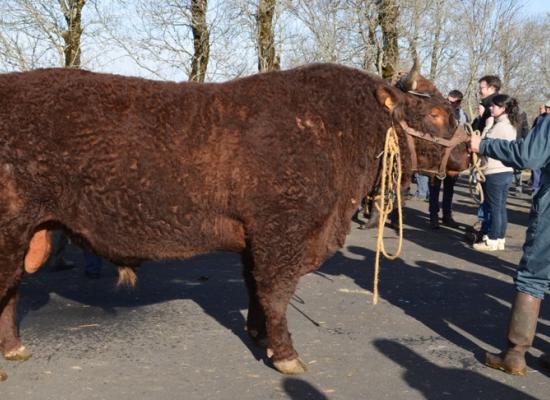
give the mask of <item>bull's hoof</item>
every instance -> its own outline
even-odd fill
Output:
[[[20,346],[18,349],[10,351],[4,354],[5,359],[6,359],[10,361],[25,361],[32,357],[32,353],[25,348],[25,346]]]
[[[299,358],[295,358],[297,359],[288,360],[274,361],[273,363],[275,368],[280,372],[287,375],[297,375],[305,373],[307,370],[307,365]]]
[[[5,381],[7,378],[8,377],[6,373],[0,370],[0,382],[3,381]]]

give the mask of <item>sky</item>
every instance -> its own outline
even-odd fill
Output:
[[[535,15],[543,13],[547,13],[550,12],[550,0],[526,0],[525,9],[526,13],[529,15]]]

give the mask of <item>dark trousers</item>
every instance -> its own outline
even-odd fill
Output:
[[[501,173],[490,174],[486,175],[486,180],[482,185],[485,197],[485,201],[488,205],[490,216],[490,227],[488,233],[489,239],[495,239],[504,238],[507,226],[507,218],[506,201],[508,196],[508,192],[513,180],[513,172],[503,172]]]
[[[447,176],[443,181],[443,192],[442,205],[443,217],[451,217],[452,211],[452,200],[454,192],[454,187],[458,178],[456,177]],[[435,177],[430,179],[429,190],[429,209],[430,219],[437,219],[440,209],[439,200],[439,196],[441,189],[441,180]]]

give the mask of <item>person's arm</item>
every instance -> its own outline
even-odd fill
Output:
[[[499,160],[506,165],[518,169],[537,169],[546,165],[550,160],[550,118],[543,118],[528,134],[525,139],[511,141],[500,139],[485,139],[480,141],[479,148],[479,153]]]

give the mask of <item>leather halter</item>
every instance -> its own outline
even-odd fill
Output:
[[[448,139],[437,137],[429,133],[419,131],[412,128],[403,120],[399,122],[399,124],[406,134],[407,142],[411,155],[411,165],[413,171],[420,171],[427,172],[433,174],[438,178],[442,180],[446,177],[446,168],[448,160],[453,149],[459,144],[468,141],[468,136],[466,131],[462,128],[458,126],[453,133],[452,139]],[[414,137],[416,137],[445,147],[445,150],[438,171],[424,169],[420,170],[417,167],[417,156],[415,146]]]

